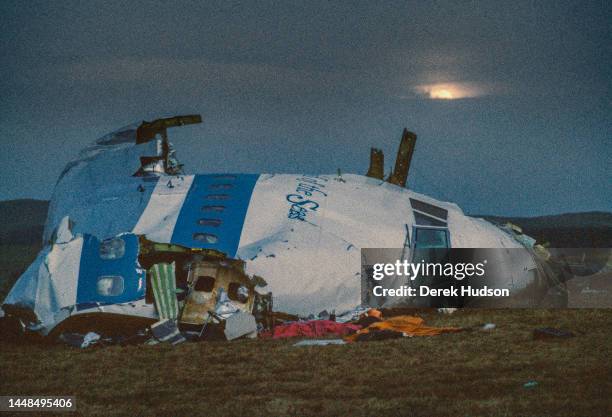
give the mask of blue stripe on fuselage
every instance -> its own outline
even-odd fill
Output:
[[[195,175],[193,182],[179,214],[170,243],[196,248],[214,249],[224,253],[230,257],[235,257],[237,250],[246,214],[254,187],[259,177],[257,174],[212,174],[208,175]],[[203,206],[213,206],[214,209],[204,210]],[[215,238],[218,239],[213,243],[209,242]]]

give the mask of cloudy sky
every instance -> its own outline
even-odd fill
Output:
[[[409,182],[411,189],[457,203],[470,213],[532,215],[591,210],[612,210],[612,3],[607,1],[483,2],[228,2],[5,1],[1,2],[0,131],[0,199],[49,198],[60,170],[82,147],[105,133],[132,122],[176,114],[202,113],[205,123],[169,132],[189,172],[285,172],[332,173],[336,171],[366,173],[370,145],[384,149],[388,168],[392,165],[402,129],[407,127],[419,136]]]

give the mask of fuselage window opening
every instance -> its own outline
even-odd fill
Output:
[[[222,221],[219,219],[200,218],[202,219],[198,219],[197,224],[203,226],[208,226],[217,227],[221,225]]]
[[[114,238],[105,240],[100,243],[99,251],[99,255],[101,259],[106,260],[110,260],[119,259],[123,257],[125,253],[125,242],[121,237]]]
[[[249,293],[249,289],[245,286],[240,283],[236,282],[231,282],[228,287],[228,298],[233,301],[236,301],[241,303],[245,303],[248,301]]]
[[[213,178],[221,180],[234,180],[238,177],[236,175],[228,174],[217,174],[212,176]]]
[[[230,197],[230,195],[226,194],[208,194],[210,195],[206,195],[205,198],[207,200],[228,200]]]
[[[217,205],[206,205],[202,207],[202,211],[207,212],[222,212],[225,210],[225,206]]]
[[[124,291],[124,280],[122,276],[100,276],[97,281],[96,289],[98,294],[102,296],[116,296],[121,295]]]
[[[215,190],[227,190],[233,188],[233,184],[225,183],[219,183],[217,184],[212,184],[208,187]]]
[[[212,292],[214,288],[215,284],[215,278],[211,276],[199,276],[194,286],[194,291],[208,292]]]
[[[193,240],[200,242],[209,244],[213,244],[218,242],[218,238],[216,235],[208,233],[194,233],[193,236]]]

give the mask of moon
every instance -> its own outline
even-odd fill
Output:
[[[439,83],[418,85],[413,89],[417,94],[433,100],[450,100],[472,98],[482,96],[487,94],[487,92],[483,86],[474,83],[460,82],[453,82],[449,83]]]
[[[455,97],[453,93],[453,92],[446,88],[435,88],[431,90],[429,94],[430,98],[435,99],[442,99],[451,100]]]

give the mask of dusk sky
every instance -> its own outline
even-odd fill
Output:
[[[59,173],[81,148],[106,133],[133,122],[178,114],[202,113],[204,124],[170,130],[169,134],[188,173],[224,172],[307,173],[366,173],[371,145],[385,150],[387,172],[393,164],[403,127],[418,133],[418,141],[408,187],[439,199],[456,202],[468,213],[528,216],[592,210],[612,211],[612,1],[484,2],[216,2],[1,1],[0,138],[0,199],[29,198],[49,199]]]

